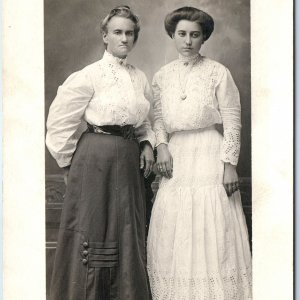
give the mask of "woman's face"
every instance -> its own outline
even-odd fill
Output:
[[[180,54],[187,57],[192,56],[198,53],[199,53],[201,47],[204,42],[204,37],[203,35],[201,26],[197,23],[192,21],[184,20],[180,20],[177,25],[175,32],[173,36],[177,50]]]
[[[130,52],[134,45],[134,32],[135,24],[129,19],[123,17],[115,16],[110,19],[107,25],[107,32],[103,34],[103,41],[107,46],[106,50],[113,55],[120,58],[125,58],[129,52]]]

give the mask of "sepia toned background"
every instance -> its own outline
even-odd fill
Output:
[[[238,170],[241,181],[241,194],[249,232],[251,240],[252,235],[251,220],[251,105],[250,34],[250,5],[249,0],[229,0],[225,1],[217,0],[190,1],[166,0],[138,1],[134,0],[126,1],[91,0],[87,1],[79,0],[44,0],[44,23],[45,95],[45,120],[47,119],[49,107],[55,96],[59,85],[72,73],[102,58],[104,50],[100,28],[100,23],[113,7],[123,4],[130,6],[135,13],[140,17],[141,25],[139,40],[129,56],[129,62],[144,71],[150,83],[154,74],[160,67],[177,58],[178,55],[172,41],[165,32],[163,23],[165,15],[171,11],[184,5],[197,7],[207,12],[215,19],[215,30],[210,38],[201,49],[201,54],[218,61],[229,68],[240,92],[242,109],[242,124],[241,151]],[[49,287],[56,246],[56,241],[65,187],[62,176],[62,172],[46,148],[46,239],[47,271],[47,292]],[[158,189],[158,177],[152,185],[154,192]]]

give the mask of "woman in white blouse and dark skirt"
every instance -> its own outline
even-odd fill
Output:
[[[201,46],[210,36],[214,28],[214,20],[206,13],[193,7],[183,7],[168,14],[165,20],[165,28],[169,36],[173,39],[179,55],[178,59],[162,67],[155,75],[153,80],[154,106],[154,130],[156,134],[158,155],[157,162],[158,168],[163,176],[152,211],[147,245],[148,255],[148,270],[153,300],[191,300],[233,300],[252,299],[251,286],[251,257],[246,224],[241,203],[236,166],[238,162],[240,147],[241,111],[239,93],[229,70],[219,63],[199,54]],[[224,131],[223,135],[216,130],[216,124],[222,124]]]
[[[154,160],[152,148],[155,144],[155,137],[147,117],[150,106],[151,91],[144,73],[126,62],[127,56],[137,40],[140,27],[138,19],[126,5],[112,10],[102,22],[103,40],[107,47],[102,59],[73,74],[59,87],[57,95],[50,108],[47,124],[48,131],[46,141],[48,148],[60,167],[64,168],[67,176],[67,187],[62,214],[50,293],[50,298],[54,300],[115,299],[146,300],[150,298],[146,268],[145,235],[145,198],[143,182],[143,174],[146,178],[150,174]],[[78,129],[82,119],[88,123],[88,129],[79,139]]]

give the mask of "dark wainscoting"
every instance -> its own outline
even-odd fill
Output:
[[[55,253],[58,230],[60,221],[61,211],[63,203],[63,198],[65,191],[65,186],[62,175],[47,175],[46,178],[46,282],[47,296],[48,294],[52,271],[53,262]],[[244,177],[240,179],[240,187],[244,211],[248,228],[250,241],[252,241],[252,220],[251,183],[251,179]],[[156,192],[158,188],[159,182],[159,176],[157,176],[152,184],[152,189],[155,197]]]

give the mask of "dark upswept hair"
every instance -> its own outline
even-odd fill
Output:
[[[105,33],[107,33],[107,26],[110,20],[115,16],[117,16],[129,19],[135,24],[134,29],[134,43],[137,41],[140,29],[140,24],[138,16],[134,14],[131,10],[129,6],[123,5],[119,6],[118,6],[111,10],[109,14],[102,20],[101,27],[101,31]]]
[[[168,35],[172,38],[172,37],[176,30],[176,27],[179,21],[184,20],[195,22],[199,24],[201,26],[203,35],[204,35],[204,41],[206,41],[210,36],[214,29],[214,21],[212,17],[203,11],[193,7],[189,7],[185,6],[187,7],[182,7],[173,11],[166,16],[164,21],[165,29]]]

